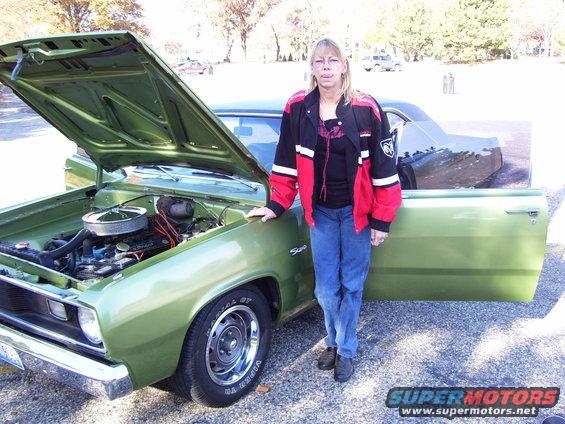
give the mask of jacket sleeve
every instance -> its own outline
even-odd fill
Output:
[[[374,198],[371,219],[371,228],[385,232],[389,232],[390,224],[394,221],[397,209],[401,206],[401,188],[396,166],[397,154],[394,143],[391,137],[388,119],[377,102],[379,117],[372,115],[372,134],[369,145],[369,153],[371,157],[371,176],[374,193]]]
[[[267,205],[278,217],[293,204],[297,191],[297,173],[295,147],[296,144],[291,130],[290,115],[289,107],[286,107],[282,118],[279,141],[277,145],[274,162],[269,180],[271,187],[271,200]]]

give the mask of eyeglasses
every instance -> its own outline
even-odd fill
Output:
[[[323,58],[318,58],[314,60],[313,65],[314,66],[319,68],[323,67],[326,62],[330,66],[336,66],[342,62],[337,58],[335,57],[331,57],[327,59],[327,60]]]

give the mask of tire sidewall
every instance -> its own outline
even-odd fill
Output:
[[[192,373],[193,377],[192,396],[197,398],[203,396],[219,405],[229,405],[248,393],[255,385],[265,365],[270,346],[272,321],[270,311],[266,299],[258,290],[244,289],[239,289],[221,297],[208,312],[201,327],[198,331],[196,342],[192,354]],[[252,365],[243,378],[233,384],[224,386],[215,383],[209,376],[206,361],[206,348],[209,334],[217,320],[227,309],[239,305],[248,306],[256,315],[259,325],[260,334],[259,345]]]

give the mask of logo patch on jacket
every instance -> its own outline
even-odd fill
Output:
[[[385,155],[391,158],[395,157],[394,156],[394,146],[392,140],[392,138],[387,138],[389,139],[382,140],[380,143],[381,148]]]

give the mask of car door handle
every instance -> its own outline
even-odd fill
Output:
[[[507,209],[504,211],[508,214],[528,214],[528,215],[533,217],[538,216],[539,212],[539,209],[535,208],[528,208],[524,209],[516,209],[510,210],[512,209]]]
[[[74,169],[70,166],[63,166],[63,170],[66,171],[67,171]]]
[[[402,199],[406,199],[410,198],[410,195],[402,193],[401,196]]]

